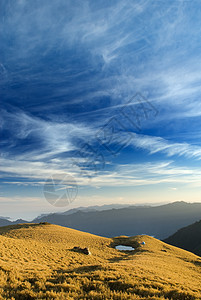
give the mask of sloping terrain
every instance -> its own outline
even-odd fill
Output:
[[[184,249],[192,252],[200,256],[201,256],[201,221],[197,222],[196,222],[193,224],[180,229],[174,234],[165,240],[167,243]]]
[[[47,224],[20,224],[0,228],[0,299],[76,299],[201,299],[201,258],[184,250],[169,245],[146,235],[131,237],[122,236],[111,239],[105,238],[63,227]],[[73,246],[88,247],[93,255],[87,255],[72,251]],[[120,244],[132,246],[136,249],[130,252],[117,250],[113,247]]]

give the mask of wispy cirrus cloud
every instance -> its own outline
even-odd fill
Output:
[[[33,102],[30,109],[36,112],[41,107],[46,110],[61,112],[54,103],[59,100],[61,109],[73,103],[88,103],[93,106],[104,94],[114,104],[122,104],[137,91],[141,91],[154,101],[170,103],[182,116],[182,111],[187,112],[198,113],[199,109],[189,109],[193,102],[192,95],[197,96],[200,91],[199,53],[195,53],[196,58],[192,59],[191,52],[197,44],[196,38],[200,33],[200,26],[187,15],[188,7],[185,2],[170,3],[151,1],[118,2],[109,4],[104,2],[101,6],[99,2],[93,5],[87,1],[83,2],[77,1],[75,6],[72,2],[60,1],[53,4],[46,0],[42,3],[36,2],[27,9],[28,5],[26,1],[15,2],[12,12],[5,5],[5,11],[7,15],[1,28],[3,36],[8,32],[13,38],[14,44],[11,48],[6,42],[3,46],[10,55],[6,55],[12,60],[13,66],[18,64],[19,59],[23,57],[23,64],[21,69],[12,67],[13,71],[9,72],[11,61],[2,62],[2,74],[7,72],[7,82],[14,85],[24,80],[25,87],[21,88],[22,103],[27,96],[32,98]],[[70,59],[74,47],[79,51],[75,55],[79,62],[79,65]],[[5,96],[15,97],[17,93],[12,89],[5,89]],[[193,32],[189,29],[193,26],[194,30],[191,48],[188,41]],[[43,92],[36,95],[36,90],[40,91],[43,85]],[[178,38],[182,38],[183,44],[179,44]],[[41,100],[40,104],[35,100],[38,96]],[[47,68],[46,60],[51,61]],[[88,87],[85,78],[91,83]],[[184,97],[190,99],[184,103]],[[157,62],[160,55],[160,64]],[[167,52],[163,50],[170,47]],[[43,68],[38,67],[42,64]]]
[[[192,145],[187,143],[178,143],[170,141],[167,140],[161,137],[150,136],[146,135],[142,135],[133,133],[133,139],[131,140],[131,144],[135,147],[145,150],[146,150],[151,154],[159,153],[159,152],[163,153],[169,157],[172,156],[184,156],[188,158],[194,158],[200,160],[201,158],[201,147],[196,145]]]
[[[59,165],[52,162],[39,164],[34,162],[30,163],[26,161],[22,161],[17,163],[13,161],[10,161],[10,167],[8,160],[2,160],[1,158],[2,170],[10,180],[8,181],[3,180],[2,183],[7,184],[12,184],[20,186],[43,186],[45,182],[50,176],[54,175],[54,179],[60,181],[61,179],[61,175],[69,174],[74,177],[79,187],[89,187],[93,188],[102,187],[121,187],[148,186],[162,184],[185,184],[195,186],[201,186],[201,172],[199,168],[183,166],[181,167],[177,166],[174,161],[167,161],[152,163],[143,163],[139,164],[135,163],[123,165],[113,165],[112,170],[105,170],[98,173],[90,171],[91,179],[86,176],[80,176],[80,170],[75,168],[69,162],[64,162]],[[22,178],[22,182],[13,180],[16,176],[18,179]]]
[[[199,184],[200,176],[198,168],[178,166],[176,161],[179,156],[181,161],[188,161],[188,165],[201,158],[200,135],[199,131],[201,110],[200,93],[200,37],[201,31],[201,20],[197,1],[149,1],[145,0],[135,1],[70,1],[60,0],[53,2],[48,0],[27,2],[26,0],[2,1],[0,12],[0,35],[2,39],[0,54],[0,81],[2,110],[0,125],[2,130],[1,149],[1,163],[2,169],[1,178],[6,177],[4,184],[23,185],[36,185],[41,187],[50,175],[66,172],[74,176],[81,187],[153,186],[164,183]],[[122,147],[117,159],[107,154],[105,158],[105,168],[95,172],[93,166],[98,164],[96,157],[90,156],[90,151],[81,149],[87,143],[101,149],[102,145],[97,145],[96,134],[114,117],[126,126],[129,121],[122,117],[121,111],[124,106],[138,91],[153,104],[159,112],[157,117],[142,120],[140,130],[131,126],[114,134],[110,132],[115,146],[124,142],[127,134],[132,134],[129,147]],[[88,171],[92,179],[91,181],[81,172],[81,168]],[[75,151],[83,151],[84,157],[76,157]],[[72,158],[77,160],[78,166],[72,164]],[[139,156],[141,164],[135,163]],[[83,161],[86,154],[88,162]],[[124,165],[125,160],[130,162]],[[170,156],[173,161],[169,162]]]
[[[89,139],[93,132],[92,128],[89,127],[84,124],[80,123],[55,122],[42,119],[31,115],[19,110],[11,113],[3,110],[1,112],[1,128],[2,132],[7,132],[10,137],[5,144],[2,140],[2,152],[4,152],[4,146],[6,150],[6,156],[13,155],[17,155],[19,159],[22,157],[31,161],[36,160],[40,160],[74,150],[76,149],[75,145],[75,141],[85,139],[83,138]]]
[[[181,184],[194,185],[196,184],[200,186],[201,184],[201,172],[199,168],[179,167],[172,161],[165,161],[163,162],[149,163],[122,165],[116,166],[114,170],[110,172],[105,172],[93,178],[92,185],[103,186],[128,186],[132,187],[137,186],[148,186],[162,184]]]

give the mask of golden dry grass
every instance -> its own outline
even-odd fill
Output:
[[[54,225],[25,224],[0,228],[0,299],[69,299],[201,299],[201,258],[191,253],[166,244],[149,236],[119,237],[113,239],[105,238],[67,228]],[[88,247],[93,255],[89,256],[71,251],[74,246]],[[130,252],[120,252],[113,247],[118,244],[134,246],[137,250]],[[140,245],[143,240],[146,244],[144,246]]]

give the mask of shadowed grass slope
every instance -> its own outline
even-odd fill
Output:
[[[201,258],[191,253],[166,244],[149,236],[141,236],[129,237],[123,236],[112,239],[101,237],[71,229],[49,224],[23,224],[0,228],[0,299],[89,299],[201,299]],[[93,255],[87,255],[72,251],[73,246],[88,247]],[[136,250],[123,252],[115,249],[118,244],[133,246]],[[144,241],[145,245],[140,244]]]

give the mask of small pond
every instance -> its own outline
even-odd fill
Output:
[[[131,251],[135,250],[133,247],[129,246],[121,245],[117,245],[119,246],[115,246],[115,249],[122,251],[123,251],[127,250],[125,251]]]

